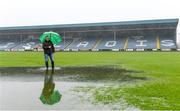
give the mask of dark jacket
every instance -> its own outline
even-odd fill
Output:
[[[46,41],[44,42],[42,47],[43,47],[45,55],[46,54],[50,54],[55,52],[55,49],[53,43],[50,41]]]

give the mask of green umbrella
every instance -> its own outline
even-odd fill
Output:
[[[53,44],[57,44],[56,45],[60,43],[62,40],[61,36],[57,33],[55,32],[50,31],[48,32],[44,32],[39,38],[39,39],[41,42],[42,44],[44,42],[46,37],[50,37],[49,38]]]
[[[62,96],[57,89],[56,91],[53,91],[53,92],[47,99],[44,94],[43,96],[43,92],[41,95],[39,99],[40,99],[43,104],[53,105],[54,104],[59,102]]]

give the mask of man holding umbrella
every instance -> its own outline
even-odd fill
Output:
[[[54,44],[57,44],[61,42],[61,38],[59,34],[51,31],[50,32],[46,32],[41,35],[40,38],[39,38],[42,43],[42,47],[44,50],[44,54],[46,69],[48,69],[48,58],[50,58],[51,62],[52,69],[54,69],[54,61],[53,54],[55,51]]]

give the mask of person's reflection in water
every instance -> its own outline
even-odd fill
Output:
[[[43,92],[42,92],[46,100],[49,100],[47,99],[51,96],[49,95],[52,95],[53,92],[55,87],[55,83],[53,82],[53,78],[54,70],[52,70],[50,75],[48,74],[48,70],[47,68],[44,80],[44,85]]]
[[[44,85],[41,96],[40,95],[40,99],[43,104],[47,104],[51,105],[56,103],[60,101],[62,95],[61,95],[57,89],[55,92],[55,84],[53,80],[54,70],[54,68],[51,72],[51,74],[48,74],[49,70],[48,72],[48,68],[45,73],[44,81]]]

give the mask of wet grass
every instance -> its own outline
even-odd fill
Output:
[[[55,62],[56,66],[66,66],[68,67],[73,66],[77,67],[86,66],[105,66],[103,65],[116,66],[116,68],[130,70],[139,71],[142,73],[126,73],[122,76],[126,75],[134,77],[141,77],[146,78],[145,80],[130,82],[129,84],[122,86],[123,85],[116,87],[112,86],[108,87],[102,87],[91,93],[96,101],[105,104],[110,104],[119,101],[123,98],[127,103],[141,109],[148,110],[156,109],[158,110],[163,109],[176,110],[180,110],[180,67],[179,69],[180,63],[180,56],[179,52],[60,52],[55,54]],[[0,66],[5,67],[10,66],[8,67],[42,66],[44,65],[43,57],[43,53],[35,52],[0,52]],[[91,72],[91,70],[98,70],[96,69],[91,69],[86,72]],[[80,72],[80,68],[77,72]],[[108,70],[104,71],[108,73]],[[107,79],[109,76],[107,73]]]
[[[136,107],[140,107],[140,108],[145,110],[155,108],[153,109],[164,110],[179,110],[180,108],[180,98],[179,91],[180,93],[180,88],[177,87],[179,86],[174,86],[174,84],[172,83],[161,83],[157,82],[159,83],[151,83],[142,85],[142,86],[130,88],[126,88],[122,89],[124,92],[123,97],[127,100],[129,104],[132,104],[136,106]],[[115,92],[119,90],[117,89],[116,89]],[[127,92],[129,93],[124,93]],[[146,95],[141,95],[144,94]],[[137,93],[134,93],[135,92]]]
[[[180,91],[180,89],[176,87],[178,86],[173,86],[169,87],[169,84],[159,83],[149,83],[151,84],[146,84],[139,86],[138,85],[135,87],[102,87],[98,89],[96,89],[93,93],[94,98],[95,96],[95,101],[98,102],[100,102],[104,104],[115,103],[123,99],[124,100],[129,104],[127,105],[134,105],[134,106],[143,110],[153,109],[164,110],[179,110],[180,104],[179,97],[179,93],[175,93]],[[175,92],[171,89],[176,89]]]

